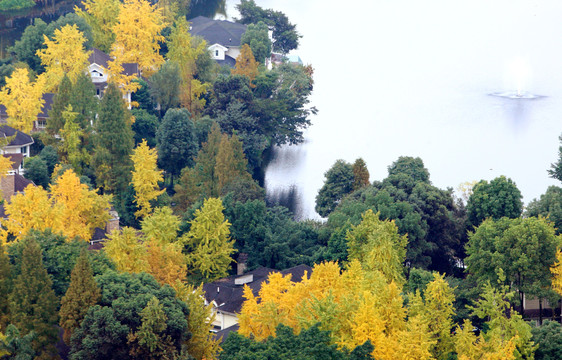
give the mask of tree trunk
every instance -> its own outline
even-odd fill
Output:
[[[542,303],[542,298],[539,298],[539,325],[542,325],[543,320],[542,317],[543,310]]]

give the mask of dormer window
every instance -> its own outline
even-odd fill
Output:
[[[219,57],[219,51],[217,48],[215,51],[215,57]]]

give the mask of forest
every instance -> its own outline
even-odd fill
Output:
[[[272,146],[303,143],[303,134],[317,110],[309,100],[314,87],[314,66],[274,59],[299,48],[300,33],[283,12],[260,7],[252,0],[241,0],[237,24],[245,27],[234,66],[220,65],[209,50],[210,43],[191,33],[190,1],[178,0],[84,0],[74,11],[48,23],[38,19],[28,26],[0,65],[0,100],[7,125],[34,138],[29,157],[24,157],[24,176],[34,183],[2,202],[3,215],[0,232],[0,359],[225,359],[370,359],[383,360],[562,359],[561,299],[562,295],[562,187],[553,186],[525,207],[516,184],[505,176],[463,184],[457,191],[435,187],[421,158],[403,155],[390,164],[386,178],[372,180],[365,160],[337,160],[325,174],[325,180],[316,197],[316,210],[325,220],[296,221],[288,208],[267,201],[262,179]],[[244,285],[244,300],[237,315],[238,329],[221,338],[215,333],[216,305],[205,300],[204,286],[237,275],[237,265],[243,264],[248,272],[258,269],[284,270],[304,264],[310,268],[299,281],[273,270],[257,292]],[[106,54],[107,81],[102,88],[92,80],[91,59]],[[558,162],[544,172],[562,182],[562,145]],[[14,168],[9,156],[0,156],[0,181]],[[51,93],[52,102],[44,128],[37,120]],[[7,147],[13,139],[4,138],[0,146]]]

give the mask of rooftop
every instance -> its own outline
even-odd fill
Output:
[[[240,46],[242,36],[245,32],[247,27],[246,25],[224,20],[214,20],[203,16],[199,16],[188,21],[191,23],[191,34],[194,35],[203,37],[209,45],[215,44],[217,43],[227,47],[236,46]]]

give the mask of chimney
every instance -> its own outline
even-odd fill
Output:
[[[247,268],[247,264],[248,254],[246,253],[239,253],[237,261],[237,275],[243,275]]]

